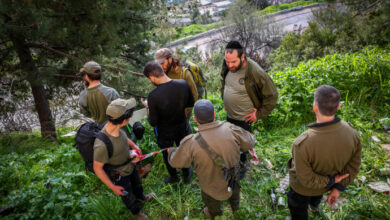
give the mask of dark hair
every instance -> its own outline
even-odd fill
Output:
[[[237,41],[230,41],[225,48],[225,54],[226,52],[230,53],[234,53],[233,52],[235,49],[238,53],[238,57],[241,58],[241,57],[244,52],[244,50],[241,44]]]
[[[158,78],[164,75],[165,74],[163,69],[162,69],[161,65],[154,61],[149,61],[145,66],[143,72],[143,74],[147,77],[153,76]]]
[[[322,85],[318,87],[317,88],[315,92],[314,99],[314,100],[318,107],[321,114],[327,116],[334,116],[337,111],[338,106],[340,101],[340,95],[339,91],[335,88],[331,86],[327,85]]]
[[[88,76],[90,80],[101,80],[101,74],[89,74],[87,73]]]
[[[122,116],[116,119],[112,119],[112,117],[108,115],[106,115],[108,119],[108,121],[115,125],[119,125],[119,124],[123,123],[123,121],[131,117],[132,117],[133,113],[135,109],[136,108],[132,108],[128,110],[127,110]]]
[[[174,69],[178,66],[184,66],[184,63],[179,59],[174,57],[170,57],[172,58],[172,62],[168,70],[168,73],[172,67]]]

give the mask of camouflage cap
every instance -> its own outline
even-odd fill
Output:
[[[173,53],[171,49],[167,48],[163,48],[158,50],[157,50],[154,56],[155,58],[155,62],[159,63],[159,64],[163,63],[166,59],[171,58]]]
[[[80,69],[80,73],[85,73],[90,74],[97,75],[101,74],[101,67],[97,62],[93,61],[88,61],[90,62],[85,63],[83,67]]]
[[[106,115],[110,116],[113,119],[117,119],[123,115],[124,115],[126,111],[135,107],[136,105],[136,100],[133,98],[127,100],[123,99],[117,99],[112,101],[108,106],[106,111]]]

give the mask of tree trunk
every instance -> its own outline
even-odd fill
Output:
[[[41,134],[43,138],[48,138],[56,142],[56,131],[54,122],[52,117],[50,108],[49,107],[49,103],[47,99],[43,85],[42,85],[39,72],[35,65],[31,55],[30,48],[25,45],[25,41],[24,37],[15,35],[10,32],[10,36],[15,47],[19,58],[22,70],[24,72],[27,74],[27,79],[31,86],[35,104],[35,107],[38,113],[40,123],[41,127]]]

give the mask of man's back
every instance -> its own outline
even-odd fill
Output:
[[[88,117],[90,117],[96,122],[100,124],[107,120],[106,113],[107,106],[114,100],[119,98],[119,94],[115,89],[99,84],[98,86],[90,88],[85,89],[80,95],[79,99],[79,103],[82,113]]]
[[[151,92],[148,97],[149,117],[149,121],[152,126],[156,126],[160,129],[161,128],[170,128],[180,124],[184,124],[186,121],[185,113],[184,109],[187,107],[192,107],[194,103],[194,99],[191,92],[190,88],[186,81],[182,80],[171,80],[171,81],[158,85],[156,89]]]
[[[173,156],[170,157],[170,164],[174,167],[189,167],[192,161],[196,172],[198,174],[199,182],[203,191],[217,200],[225,200],[231,196],[231,192],[227,192],[227,182],[222,179],[222,168],[214,164],[214,163],[209,154],[201,147],[196,139],[195,139],[198,134],[189,135],[183,139],[178,149]],[[240,151],[246,151],[253,147],[255,141],[253,136],[248,132],[228,122],[213,121],[213,122],[199,125],[199,132],[210,148],[223,159],[227,168],[231,168],[240,162]]]
[[[328,189],[324,188],[329,183],[329,178],[317,178],[316,175],[327,176],[334,176],[338,174],[350,173],[350,176],[344,180],[343,185],[347,185],[356,177],[360,164],[360,153],[361,149],[360,140],[357,132],[347,123],[337,118],[325,125],[316,123],[308,125],[309,129],[296,139],[293,145],[293,162],[290,167],[290,183],[293,189],[300,194],[307,196],[314,196],[324,194]]]

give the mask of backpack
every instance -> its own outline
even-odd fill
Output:
[[[197,87],[199,98],[201,98],[203,94],[203,91],[206,85],[206,81],[207,82],[203,75],[201,68],[197,65],[196,64],[189,61],[182,61],[183,65],[184,63],[184,68],[182,72],[182,74],[187,70],[189,70]],[[182,79],[185,77],[182,75],[181,76],[180,78]],[[207,90],[206,92],[206,99],[207,97]]]
[[[230,168],[227,168],[225,162],[221,156],[216,153],[215,152],[215,151],[211,149],[207,143],[203,138],[199,132],[195,139],[198,142],[202,149],[204,149],[208,155],[213,161],[215,165],[221,167],[221,168],[223,172],[222,178],[223,180],[228,182],[228,191],[230,192],[235,186],[239,180],[240,165],[238,163],[234,166]]]
[[[79,128],[75,137],[75,142],[74,146],[78,150],[84,161],[86,170],[94,173],[93,166],[93,156],[94,150],[93,150],[95,139],[97,138],[103,142],[107,146],[108,158],[111,158],[113,151],[113,146],[110,140],[107,135],[100,131],[104,126],[104,124],[100,124],[93,122],[86,122]],[[130,159],[124,163],[119,165],[115,165],[105,164],[103,168],[111,180],[115,179],[115,175],[119,175],[115,170],[115,169],[124,165],[125,165],[131,161]]]

